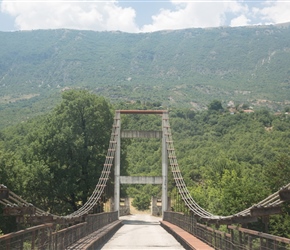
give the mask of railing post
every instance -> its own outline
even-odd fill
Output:
[[[239,231],[239,246],[242,246],[243,244],[243,233]]]
[[[230,233],[231,237],[230,242],[231,245],[230,250],[233,250],[234,248],[234,239],[235,241],[234,237],[234,233],[233,229],[230,229]]]
[[[217,245],[216,235],[217,237],[217,235],[215,231],[214,232],[214,247],[218,246]]]
[[[5,241],[6,250],[10,250],[10,239],[8,239],[6,240]]]
[[[49,229],[48,236],[48,249],[51,250],[52,250],[52,233],[51,229]]]
[[[34,250],[35,244],[35,231],[33,231],[32,234],[32,240],[31,245],[31,249]],[[23,240],[23,237],[22,238]],[[23,242],[22,243],[23,245]]]
[[[23,249],[24,239],[23,241],[24,235],[21,235],[20,238],[20,247],[19,245],[20,249],[21,250]]]
[[[53,239],[54,246],[53,250],[56,250],[57,248],[58,238],[58,234],[57,233],[53,235],[54,241]]]
[[[249,234],[248,238],[248,242],[249,250],[252,250],[252,238]]]

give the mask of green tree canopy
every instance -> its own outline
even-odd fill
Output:
[[[214,111],[218,111],[223,110],[223,108],[221,102],[222,101],[214,100],[208,105],[208,110]]]
[[[80,205],[84,204],[91,193],[100,175],[103,165],[108,147],[113,119],[110,106],[106,100],[102,98],[83,90],[78,91],[72,90],[63,93],[62,97],[62,101],[47,118],[36,141],[34,141],[34,151],[37,155],[37,161],[42,164],[42,168],[46,169],[45,182],[41,184],[45,196],[49,191],[51,200],[54,200],[54,205],[50,203],[50,208],[56,205],[55,201],[57,198],[60,207],[66,205],[68,212],[72,209],[76,210]],[[42,170],[35,175],[43,179],[45,171]],[[30,187],[36,186],[32,182]]]

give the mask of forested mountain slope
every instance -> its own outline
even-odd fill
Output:
[[[16,117],[23,119],[28,116],[45,112],[53,107],[62,89],[74,87],[87,88],[114,101],[125,100],[160,101],[163,106],[180,106],[198,109],[204,108],[211,100],[216,99],[221,100],[225,104],[232,100],[236,104],[245,102],[253,106],[258,105],[268,106],[274,109],[280,109],[285,103],[289,103],[290,79],[290,28],[287,24],[278,26],[263,26],[230,28],[192,29],[133,34],[117,32],[101,32],[70,30],[43,30],[12,32],[0,32],[0,115],[12,121]]]

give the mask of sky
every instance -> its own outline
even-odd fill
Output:
[[[191,28],[202,28],[226,26],[237,27],[237,26],[264,25],[290,22],[290,0],[268,0],[263,1],[253,0],[189,0],[185,1],[175,0],[102,0],[0,0],[0,31],[34,30],[39,29],[62,29],[62,28],[83,30],[106,31],[119,31],[131,33],[150,32],[165,30],[171,30]]]

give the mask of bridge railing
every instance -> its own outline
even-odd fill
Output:
[[[83,222],[63,229],[52,233],[51,244],[51,249],[66,249],[67,247],[75,242],[80,239],[86,236],[87,224],[87,222]]]
[[[118,212],[116,211],[114,212],[108,212],[96,214],[91,214],[87,215],[86,219],[87,225],[87,234],[89,234],[97,230],[114,221],[118,220]]]
[[[110,223],[114,221],[118,220],[118,212],[106,212],[108,213],[91,214],[87,215],[84,222],[62,229],[58,231],[55,231],[56,223],[49,223],[36,226],[32,227],[16,232],[0,236],[0,250],[11,250],[36,249],[47,250],[45,249],[53,250],[66,249],[70,245],[74,243],[80,239],[88,235]]]
[[[240,228],[236,226],[229,225],[228,228],[230,232],[232,240],[236,244],[242,245],[248,247],[244,249],[252,249],[273,250],[279,250],[290,249],[290,239],[264,233],[244,228]]]
[[[44,224],[32,227],[26,229],[0,236],[0,250],[18,250],[29,249],[50,249],[51,247],[51,243],[53,227],[53,223],[46,223],[48,224]]]
[[[241,228],[234,226],[228,226],[228,233],[217,230],[199,223],[197,223],[196,219],[192,216],[184,215],[183,213],[169,212],[165,212],[163,219],[185,230],[211,246],[218,250],[285,250],[290,249],[290,239],[285,238],[263,233],[252,230]]]
[[[65,249],[72,244],[97,230],[114,221],[118,219],[118,213],[116,212],[106,212],[108,213],[90,214],[85,217],[85,222],[81,223],[75,225],[52,233],[52,240],[51,246],[52,244],[52,250]]]

